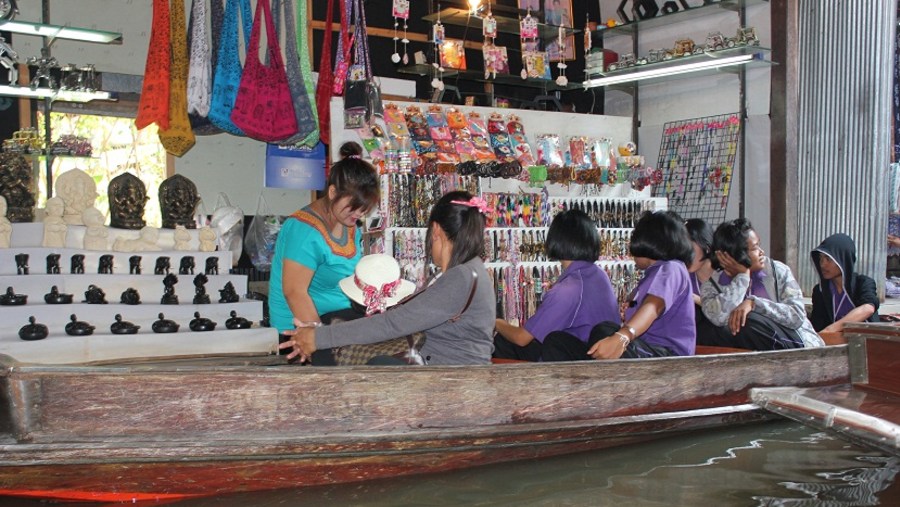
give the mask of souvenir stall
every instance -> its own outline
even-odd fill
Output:
[[[365,155],[381,171],[382,201],[376,216],[370,220],[366,243],[370,251],[390,253],[400,262],[405,278],[421,285],[431,272],[425,262],[425,226],[431,205],[445,192],[462,188],[485,198],[494,210],[488,220],[484,255],[496,289],[498,317],[521,323],[534,313],[544,292],[560,274],[560,264],[544,257],[543,246],[549,224],[558,211],[573,208],[584,210],[596,223],[601,239],[601,256],[596,262],[607,271],[620,300],[624,300],[640,278],[627,249],[631,230],[643,211],[666,209],[666,198],[651,197],[650,186],[661,182],[661,172],[649,166],[628,138],[630,118],[603,116],[399,102],[385,102],[383,117],[354,128],[332,128],[333,147],[352,139],[365,146]],[[332,100],[331,114],[335,119],[344,114],[343,100]]]

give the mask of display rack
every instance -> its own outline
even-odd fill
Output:
[[[703,17],[717,14],[724,11],[738,12],[742,9],[756,5],[768,4],[770,0],[721,0],[706,3],[702,5],[681,10],[668,14],[660,14],[652,18],[640,19],[627,23],[618,24],[614,26],[600,26],[591,33],[595,36],[604,37],[616,35],[630,35],[637,33],[638,29],[646,29],[669,25],[674,23],[697,19]]]
[[[664,182],[653,189],[653,196],[666,198],[670,209],[676,211],[685,219],[700,218],[711,224],[721,224],[725,219],[738,146],[741,141],[742,122],[738,118],[738,113],[729,114],[665,123],[657,167],[664,168]]]

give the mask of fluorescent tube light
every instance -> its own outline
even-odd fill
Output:
[[[64,26],[50,25],[20,21],[11,20],[9,21],[0,21],[0,31],[7,31],[18,34],[75,40],[107,44],[122,44],[122,34],[117,32],[112,32],[79,28]]]
[[[636,71],[621,75],[614,75],[590,79],[584,82],[585,88],[605,86],[616,84],[638,81],[657,77],[670,76],[730,66],[746,64],[760,57],[759,53],[722,58],[715,58],[678,65],[659,68],[652,68],[640,71]]]
[[[111,93],[106,91],[96,91],[92,92],[69,90],[57,90],[50,88],[40,88],[32,89],[26,86],[18,86],[0,85],[0,95],[42,99],[47,98],[54,100],[73,102],[89,102],[93,100],[115,100]]]

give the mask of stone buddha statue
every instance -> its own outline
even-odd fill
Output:
[[[196,185],[189,179],[179,174],[175,174],[162,182],[159,188],[159,199],[162,217],[162,227],[172,229],[179,225],[183,226],[188,229],[196,228],[194,215],[200,200]]]
[[[144,184],[138,177],[126,171],[110,181],[108,189],[108,196],[110,212],[110,227],[135,230],[144,228],[146,224],[143,218],[145,204],[148,198]]]

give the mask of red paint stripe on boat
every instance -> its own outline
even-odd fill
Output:
[[[22,490],[0,489],[0,496],[8,496],[77,501],[108,502],[128,502],[174,500],[194,497],[203,495],[187,494],[120,492],[82,491],[76,490]]]

